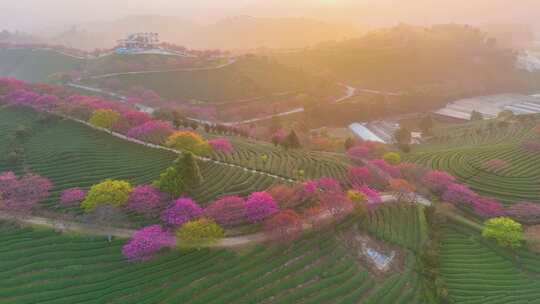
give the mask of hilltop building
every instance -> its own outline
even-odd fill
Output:
[[[135,49],[148,49],[157,48],[159,43],[159,33],[134,33],[129,35],[124,39],[118,40],[118,48]]]

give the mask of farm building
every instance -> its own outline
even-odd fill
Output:
[[[365,125],[367,124],[359,123],[354,123],[349,126],[349,128],[355,135],[364,140],[385,143],[388,141],[386,141],[376,134]]]
[[[524,114],[529,114],[540,113],[540,96],[536,95],[528,96],[529,95],[511,94],[500,94],[496,95],[482,96],[463,99],[449,103],[446,107],[438,110],[434,112],[435,114],[448,117],[465,120],[470,120],[471,113],[474,111],[480,112],[484,118],[494,118],[501,112],[505,110],[511,110],[515,115]]]

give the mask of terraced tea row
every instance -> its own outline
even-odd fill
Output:
[[[496,198],[507,204],[523,201],[538,201],[540,196],[540,154],[524,152],[518,147],[510,145],[504,146],[457,148],[450,150],[427,153],[415,153],[408,156],[406,160],[422,164],[428,167],[447,171],[458,178],[460,182],[470,185],[472,189],[480,194]],[[496,170],[486,169],[486,163],[494,159],[505,161],[505,166]]]
[[[20,142],[24,150],[24,158],[17,164],[13,164],[3,157],[0,161],[0,171],[13,170],[20,172],[27,169],[51,179],[55,185],[53,193],[46,205],[55,206],[60,191],[73,187],[88,187],[107,178],[124,179],[134,184],[149,183],[159,176],[160,172],[170,165],[177,156],[173,153],[149,148],[121,140],[70,121],[55,119],[40,122],[38,114],[24,109],[8,109],[0,110],[0,141],[7,143],[10,136],[20,126],[30,129],[31,134]],[[254,173],[238,168],[206,162],[201,162],[200,166],[204,181],[194,192],[194,198],[203,204],[220,196],[228,194],[237,194],[246,195],[254,191],[265,189],[280,181],[271,177]],[[10,149],[3,144],[1,149]]]
[[[409,270],[395,274],[378,285],[330,232],[307,237],[288,247],[269,247],[259,246],[237,252],[222,250],[187,250],[168,253],[150,262],[141,264],[130,264],[124,261],[120,254],[121,241],[109,243],[104,239],[59,235],[53,232],[19,228],[4,222],[0,227],[0,240],[4,245],[0,251],[0,297],[3,303],[221,303],[320,303],[328,302],[343,303],[422,303],[421,292],[417,276],[412,272],[413,260],[409,261]]]
[[[271,145],[260,141],[256,142],[239,138],[233,138],[232,142],[235,148],[234,152],[230,154],[215,153],[214,157],[219,160],[249,168],[260,170],[284,177],[291,177],[295,179],[314,179],[322,177],[332,177],[342,181],[347,181],[347,170],[348,160],[344,157],[327,154],[319,152],[313,152],[302,150],[288,150]]]
[[[520,250],[514,255],[501,249],[495,245],[484,240],[477,233],[454,226],[450,226],[446,229],[441,248],[441,272],[448,286],[450,298],[457,303],[503,303],[507,304],[520,303],[540,303],[540,281],[538,277],[540,273],[540,260],[539,256],[524,250]]]
[[[414,251],[418,250],[426,238],[427,234],[427,230],[426,221],[422,206],[401,203],[399,204],[389,204],[381,206],[370,212],[360,225],[372,234],[387,242],[402,246]]]

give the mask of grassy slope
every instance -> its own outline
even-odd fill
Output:
[[[270,247],[258,246],[234,252],[225,250],[193,250],[169,253],[144,264],[130,264],[124,261],[120,253],[122,243],[118,240],[110,244],[104,239],[62,235],[49,231],[16,228],[12,225],[0,223],[0,239],[4,245],[0,251],[0,297],[3,303],[138,303],[330,303],[358,303],[361,299],[365,303],[421,303],[421,292],[418,285],[418,277],[410,270],[394,274],[377,284],[367,272],[330,232],[308,236],[291,246]],[[409,267],[413,268],[414,260],[409,258]]]
[[[38,50],[34,51],[27,49],[20,49],[14,50],[0,49],[0,76],[5,77],[12,77],[31,82],[47,82],[49,76],[54,73],[71,71],[79,68],[84,62],[84,60],[74,58],[50,51]]]
[[[272,63],[260,58],[245,58],[225,68],[214,70],[175,72],[168,72],[153,74],[123,75],[116,78],[122,81],[125,87],[136,86],[143,86],[154,90],[163,97],[170,100],[198,100],[217,103],[257,97],[290,91],[295,92],[305,91],[311,84],[312,79],[304,73]]]
[[[522,140],[536,136],[532,129],[535,124],[525,125],[520,123],[503,128],[497,127],[490,129],[490,121],[477,122],[435,129],[435,133],[439,138],[428,143],[414,148],[411,154],[406,156],[407,160],[423,164],[429,167],[448,171],[458,178],[460,182],[468,184],[478,193],[499,199],[508,204],[523,201],[540,201],[540,154],[523,151],[520,147]],[[507,166],[494,172],[487,171],[484,166],[487,160],[500,159],[507,161]]]

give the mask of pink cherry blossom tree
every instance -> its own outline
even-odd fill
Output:
[[[193,200],[189,198],[180,198],[175,201],[166,209],[161,213],[161,218],[163,222],[169,225],[174,226],[180,226],[190,221],[198,218],[203,215],[203,209]]]
[[[60,197],[60,203],[63,205],[67,205],[78,204],[83,201],[85,197],[87,192],[84,190],[80,188],[72,188],[63,191]]]
[[[224,227],[232,227],[240,225],[247,223],[246,213],[245,206],[246,203],[244,199],[238,196],[226,196],[217,200],[204,209],[204,215],[215,220],[218,224]]]
[[[167,195],[161,192],[157,189],[152,186],[148,185],[142,185],[136,187],[130,192],[128,200],[126,204],[126,208],[131,211],[148,217],[152,217],[156,216],[164,209],[166,205]]]
[[[540,203],[524,202],[520,202],[509,207],[506,211],[509,216],[525,224],[540,224]]]
[[[153,225],[141,229],[135,232],[131,240],[123,246],[122,251],[123,256],[130,262],[134,262],[147,261],[153,258],[156,253],[165,248],[174,247],[175,242],[175,238],[169,231],[165,230],[159,225]]]
[[[259,222],[279,212],[279,208],[278,205],[273,198],[268,192],[253,192],[248,198],[246,202],[245,207],[246,215],[250,222],[254,223]]]
[[[348,170],[348,175],[350,182],[354,185],[359,185],[369,184],[373,181],[373,177],[369,168],[365,166],[360,166],[362,167],[350,167]]]
[[[472,204],[475,199],[476,199],[478,195],[468,187],[462,184],[452,183],[447,188],[442,197],[446,201],[455,204]]]
[[[221,152],[225,154],[229,154],[233,152],[234,150],[233,146],[228,139],[224,138],[220,138],[216,139],[210,140],[207,142],[210,144],[214,151],[216,151]]]
[[[433,192],[437,194],[443,194],[451,184],[455,183],[455,178],[451,175],[446,172],[437,170],[434,170],[427,172],[423,179],[423,183]]]
[[[504,206],[498,201],[490,198],[478,197],[472,202],[475,213],[482,217],[486,218],[490,218],[502,216],[505,214]]]

